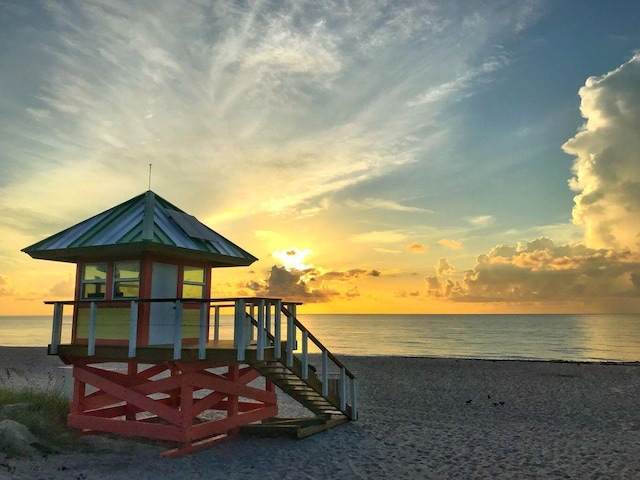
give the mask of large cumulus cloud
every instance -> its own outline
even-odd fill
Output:
[[[585,227],[585,242],[591,248],[626,248],[638,250],[640,246],[640,54],[636,54],[632,59],[615,70],[601,77],[591,77],[580,90],[581,102],[581,112],[586,121],[582,129],[562,147],[566,152],[576,157],[573,167],[574,176],[570,182],[571,188],[577,191],[573,213],[574,222]]]
[[[428,293],[432,296],[449,298],[455,301],[480,302],[543,302],[572,300],[589,304],[605,303],[610,304],[614,298],[618,311],[631,311],[640,299],[640,255],[627,250],[594,249],[581,245],[557,245],[549,238],[540,238],[529,243],[516,246],[504,245],[495,247],[487,254],[478,255],[474,268],[464,272],[461,280],[453,280],[445,276],[430,276],[425,279]]]
[[[456,278],[447,259],[440,259],[436,267],[436,275],[425,278],[427,293],[432,296],[467,302],[552,303],[562,304],[568,302],[583,305],[585,310],[636,313],[640,307],[640,54],[604,76],[589,78],[579,92],[581,99],[581,114],[586,120],[580,131],[563,145],[564,151],[575,157],[570,187],[578,193],[574,199],[573,222],[584,227],[584,245],[558,245],[548,238],[541,238],[518,246],[500,245],[477,257],[474,267]]]

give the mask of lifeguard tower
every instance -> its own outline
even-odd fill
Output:
[[[22,250],[33,258],[76,263],[75,299],[44,302],[53,305],[53,327],[49,355],[58,355],[64,363],[73,367],[74,389],[68,424],[87,433],[104,432],[163,440],[177,444],[165,456],[183,455],[244,430],[290,431],[301,438],[357,418],[355,376],[295,317],[298,303],[276,298],[210,298],[213,268],[247,266],[258,259],[150,190],[123,203]],[[276,386],[311,412],[306,418],[279,418]],[[71,330],[62,342],[64,307],[73,308]],[[315,353],[316,366],[309,365],[310,353]],[[222,325],[229,318],[229,328]]]

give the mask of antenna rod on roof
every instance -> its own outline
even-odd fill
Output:
[[[149,173],[148,186],[148,190],[151,190],[151,175],[152,163],[150,163],[149,166]]]

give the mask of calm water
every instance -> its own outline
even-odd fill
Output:
[[[298,318],[332,353],[364,356],[377,355],[456,357],[495,359],[552,359],[586,361],[640,361],[640,315],[303,315]],[[45,346],[50,343],[51,316],[6,317],[0,315],[0,346]],[[68,338],[71,320],[67,317],[63,323],[63,342]],[[230,331],[231,319],[223,317],[222,335]]]

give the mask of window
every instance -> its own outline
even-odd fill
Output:
[[[124,298],[138,298],[139,294],[140,280],[140,263],[137,261],[123,261],[114,263],[113,288],[113,299]]]
[[[184,266],[184,270],[182,298],[205,298],[204,292],[205,288],[205,273],[204,268]]]
[[[105,299],[107,263],[97,263],[95,264],[86,264],[83,266],[82,287],[82,299]]]

